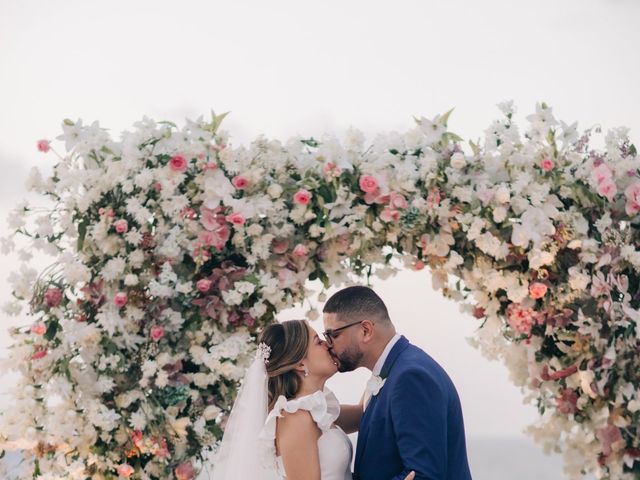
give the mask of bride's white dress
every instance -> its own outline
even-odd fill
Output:
[[[275,447],[276,419],[285,412],[292,413],[301,409],[309,411],[313,419],[322,432],[318,440],[318,446],[321,474],[321,480],[352,480],[352,475],[350,469],[353,447],[349,437],[341,428],[334,424],[340,413],[340,404],[336,397],[328,388],[299,398],[288,400],[283,396],[278,397],[273,409],[269,413],[260,437],[269,444],[269,455],[274,463],[271,467],[278,478],[286,478],[282,458],[276,455]]]

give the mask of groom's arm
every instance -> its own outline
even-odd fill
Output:
[[[410,471],[415,471],[415,480],[444,480],[446,475],[447,455],[447,410],[448,394],[429,372],[421,370],[410,370],[400,376],[391,393],[391,415],[397,443],[404,469],[391,480],[403,480]]]
[[[337,425],[348,434],[358,432],[360,420],[363,412],[363,405],[364,393],[358,405],[341,405],[340,414],[336,422]]]

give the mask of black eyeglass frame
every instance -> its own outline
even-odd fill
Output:
[[[325,338],[326,343],[330,346],[334,344],[333,343],[335,339],[334,334],[349,327],[363,323],[366,320],[362,320],[334,329],[329,329],[327,330],[322,333],[324,338]]]

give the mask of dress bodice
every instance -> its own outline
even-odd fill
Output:
[[[269,449],[271,456],[276,463],[273,467],[281,478],[286,478],[282,458],[276,455],[275,445],[276,427],[277,418],[282,416],[283,412],[292,413],[302,409],[308,411],[321,431],[321,435],[318,440],[318,447],[321,475],[321,480],[351,480],[352,476],[350,469],[353,448],[350,440],[346,433],[334,423],[340,412],[340,405],[336,397],[329,389],[325,388],[324,391],[317,391],[312,394],[298,398],[287,400],[283,395],[278,398],[273,408],[269,413],[260,437],[270,443]]]

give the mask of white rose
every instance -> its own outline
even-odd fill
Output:
[[[203,417],[207,420],[212,420],[216,418],[220,413],[220,409],[214,405],[210,405],[205,408],[205,409],[203,413]]]
[[[510,197],[510,193],[509,189],[505,186],[501,184],[494,192],[494,196],[495,200],[499,203],[506,203],[509,201]]]
[[[280,197],[283,191],[283,188],[278,184],[271,184],[267,189],[267,193],[271,198],[276,199]]]
[[[466,160],[464,154],[463,154],[459,152],[455,152],[451,157],[450,161],[453,168],[459,170],[463,169],[466,165]]]
[[[506,219],[507,213],[507,208],[503,206],[499,206],[494,208],[493,213],[493,220],[497,223],[501,223]]]

